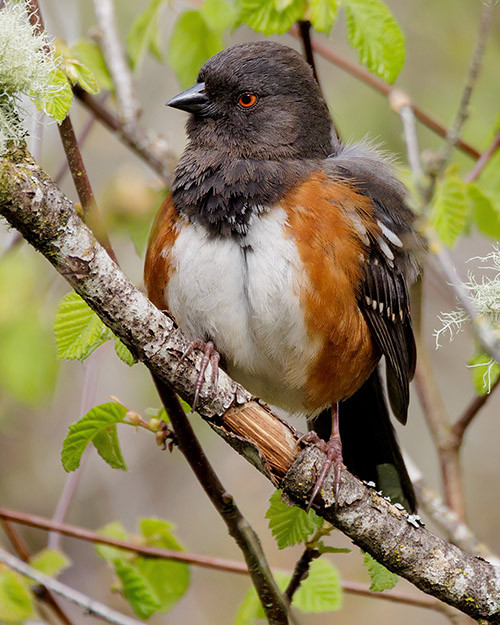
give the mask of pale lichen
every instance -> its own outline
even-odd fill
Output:
[[[479,261],[479,268],[483,271],[494,271],[493,275],[483,274],[479,279],[470,271],[468,275],[468,281],[462,285],[468,292],[475,310],[491,324],[497,328],[500,323],[500,249],[497,244],[491,253],[484,257],[474,257],[467,262]],[[442,313],[438,317],[443,326],[433,333],[436,339],[436,347],[440,346],[440,339],[444,334],[449,334],[449,340],[453,339],[456,334],[462,330],[469,317],[463,308],[459,307],[454,311]]]
[[[36,28],[30,22],[25,3],[12,0],[5,0],[4,5],[0,12],[0,154],[4,153],[10,140],[17,144],[25,135],[20,118],[20,100],[23,95],[28,96],[42,109],[62,87],[54,79],[57,72],[58,62],[54,55],[51,42],[45,33],[38,33]]]

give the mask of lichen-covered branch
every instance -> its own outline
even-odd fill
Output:
[[[169,383],[187,402],[192,401],[200,356],[190,355],[180,364],[179,357],[187,343],[170,318],[154,307],[117,267],[79,218],[69,201],[36,164],[23,148],[11,150],[0,162],[0,214],[46,257],[129,348],[160,379]],[[316,510],[360,546],[396,573],[406,578],[419,588],[477,619],[481,618],[500,624],[500,569],[481,559],[467,554],[426,530],[344,470],[338,505],[333,507],[331,480],[328,476],[323,493],[324,502],[318,502]],[[201,394],[198,411],[208,423],[248,460],[258,467],[274,483],[280,485],[287,496],[299,505],[305,506],[315,475],[315,467],[323,459],[320,451],[308,447],[297,457],[296,444],[298,435],[290,425],[279,419],[221,371],[218,392],[212,396],[209,383]]]

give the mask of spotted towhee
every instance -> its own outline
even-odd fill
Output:
[[[409,312],[408,285],[418,273],[412,250],[419,245],[411,212],[405,204],[405,188],[397,181],[388,161],[367,144],[342,145],[334,135],[328,108],[310,69],[297,52],[272,42],[238,44],[214,56],[201,68],[196,85],[166,103],[190,113],[187,125],[189,142],[177,166],[173,189],[162,205],[151,232],[145,267],[145,281],[150,299],[161,309],[168,309],[195,347],[202,347],[215,372],[219,353],[228,373],[256,395],[290,413],[305,414],[316,434],[305,435],[326,448],[328,469],[333,461],[338,477],[342,462],[361,479],[374,481],[384,492],[414,511],[415,497],[390,420],[378,365],[382,354],[385,358],[388,397],[395,417],[405,424],[409,400],[409,384],[415,369],[415,345]]]

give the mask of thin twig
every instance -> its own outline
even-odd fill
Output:
[[[383,81],[366,70],[348,61],[325,46],[315,40],[311,42],[313,50],[329,61],[374,89],[388,98],[393,89]],[[431,130],[442,137],[446,137],[447,131],[445,127],[413,102],[412,103],[412,108],[416,118]],[[458,139],[457,146],[465,153],[476,160],[480,157],[480,152],[462,139]],[[300,35],[296,26],[294,26],[290,29],[289,34],[298,39]]]
[[[312,561],[320,556],[320,552],[314,549],[306,548],[296,564],[290,581],[285,591],[285,595],[291,604],[294,595],[307,575]]]
[[[136,128],[140,107],[136,97],[131,74],[118,34],[113,0],[94,0],[94,9],[98,25],[100,30],[99,37],[103,55],[112,78],[115,90],[119,113],[122,122],[126,128]]]
[[[487,149],[480,157],[477,161],[472,169],[464,177],[465,182],[472,182],[476,180],[479,176],[485,167],[493,156],[500,147],[500,129],[496,134],[491,144]]]
[[[140,625],[139,621],[118,612],[97,601],[96,601],[41,572],[33,568],[18,558],[12,555],[0,548],[0,562],[4,563],[11,568],[35,581],[59,595],[83,608],[85,614],[91,615],[95,616],[115,625]]]
[[[240,548],[247,563],[251,578],[270,624],[288,624],[288,612],[293,621],[291,612],[275,582],[257,536],[251,527],[241,514],[232,497],[224,488],[202,449],[176,394],[165,384],[153,376],[159,395],[172,423],[179,447],[212,503],[228,527],[229,532]]]
[[[478,396],[474,398],[454,424],[452,430],[452,434],[455,439],[455,444],[459,447],[462,443],[466,430],[480,410],[487,402],[494,392],[500,385],[500,376],[491,387],[490,392],[481,396]]]
[[[411,103],[411,101],[407,93],[401,90],[395,88],[389,95],[389,103],[392,109],[400,115],[403,125],[404,136],[407,149],[408,160],[415,184],[419,186],[423,174],[420,159],[414,112]]]
[[[443,174],[453,150],[458,141],[464,124],[468,116],[469,106],[474,87],[480,72],[482,62],[484,55],[486,44],[492,23],[493,1],[489,0],[482,1],[482,8],[479,25],[478,33],[473,53],[469,64],[469,68],[457,113],[454,121],[446,133],[446,141],[438,174],[438,178]]]
[[[88,118],[85,122],[77,137],[77,142],[81,149],[89,135],[96,121],[96,116],[91,112]],[[69,167],[67,158],[64,158],[56,173],[54,174],[53,179],[56,184],[60,184],[66,173]],[[101,104],[104,104],[109,94],[110,93],[104,93],[100,100]]]
[[[97,387],[97,382],[98,366],[102,359],[103,349],[110,344],[105,344],[93,354],[89,358],[85,367],[85,371],[84,382],[80,401],[79,414],[82,415],[86,414],[95,403]],[[66,479],[64,486],[56,506],[52,519],[55,523],[61,523],[65,518],[74,496],[89,455],[90,448],[88,446],[82,457],[79,468],[69,474]],[[60,548],[60,533],[56,532],[50,532],[48,540],[48,547],[54,549]]]
[[[460,519],[457,514],[446,505],[439,494],[427,484],[421,472],[405,453],[405,461],[421,507],[436,526],[448,540],[464,551],[478,557],[484,558],[496,566],[500,566],[500,558],[485,544],[480,541],[469,526]]]
[[[109,130],[117,135],[119,139],[156,172],[168,186],[172,183],[173,173],[176,163],[176,159],[173,154],[168,148],[163,138],[155,137],[154,140],[137,137],[135,133],[131,133],[113,113],[106,107],[99,103],[95,96],[92,96],[76,85],[73,89],[74,94],[85,107],[92,111],[99,121]]]
[[[303,53],[306,60],[311,67],[315,78],[318,84],[320,84],[315,62],[313,49],[311,43],[311,22],[307,20],[302,20],[297,23],[301,41],[303,49]]]
[[[219,571],[245,575],[249,574],[248,567],[245,563],[219,558],[214,558],[198,554],[152,547],[125,541],[114,539],[80,527],[63,523],[56,523],[47,518],[36,515],[0,508],[0,519],[5,519],[35,528],[57,532],[63,535],[95,544],[103,544],[139,554],[145,557],[165,559]],[[356,582],[342,581],[343,588],[347,593],[360,594],[369,597],[430,609],[437,609],[442,603],[425,595],[417,596],[393,591],[381,593],[370,591],[367,586]]]
[[[30,559],[30,554],[24,542],[12,526],[11,523],[4,518],[2,518],[1,525],[15,550],[22,561],[28,563]],[[73,625],[72,622],[61,607],[58,601],[50,590],[46,587],[42,586],[40,591],[37,595],[37,598],[46,603],[58,617],[64,625]]]

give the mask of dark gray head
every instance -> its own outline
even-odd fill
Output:
[[[219,53],[207,61],[200,72],[195,86],[173,98],[166,104],[192,113],[186,127],[192,148],[221,151],[234,158],[247,158],[275,160],[323,158],[332,153],[331,122],[327,106],[309,66],[297,52],[290,48],[276,43],[266,41],[235,45]]]

